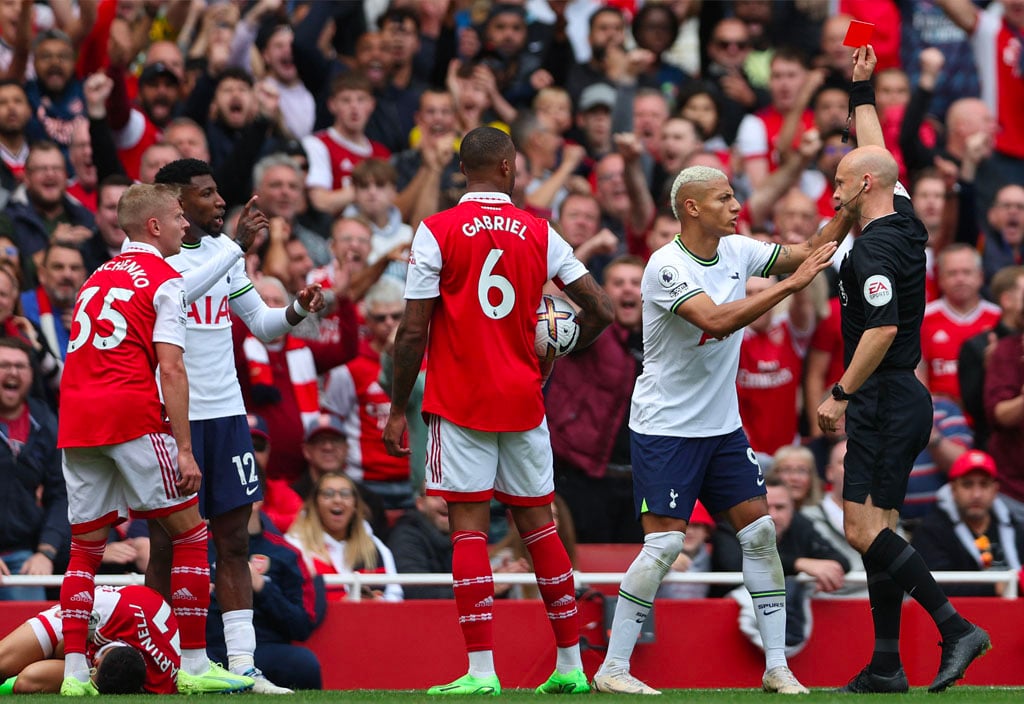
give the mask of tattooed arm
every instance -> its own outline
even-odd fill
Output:
[[[846,235],[856,220],[855,216],[848,208],[843,208],[814,235],[801,245],[781,246],[778,257],[769,272],[774,275],[793,273],[801,263],[822,246],[828,243],[841,241]]]
[[[577,321],[580,327],[580,337],[574,349],[582,349],[590,345],[612,322],[614,318],[614,312],[611,301],[604,289],[600,287],[589,273],[564,287],[564,291],[574,303],[582,309],[577,315]]]
[[[413,299],[407,301],[405,311],[396,333],[393,355],[394,375],[390,412],[383,434],[383,439],[388,452],[395,456],[411,455],[411,449],[404,444],[407,425],[405,414],[409,399],[421,367],[427,344],[429,325],[437,298],[430,299]]]

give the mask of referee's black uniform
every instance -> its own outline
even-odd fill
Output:
[[[840,267],[840,293],[845,364],[848,368],[863,333],[869,328],[897,325],[897,335],[876,370],[850,398],[846,416],[848,447],[845,463],[844,499],[863,504],[870,494],[875,507],[897,510],[902,504],[914,459],[926,446],[932,429],[933,411],[930,393],[914,374],[921,355],[920,332],[925,306],[926,254],[927,231],[915,213],[905,189],[897,183],[893,213],[868,222]]]

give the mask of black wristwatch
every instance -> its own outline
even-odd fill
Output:
[[[852,398],[853,394],[848,394],[843,388],[841,384],[835,383],[831,390],[832,399],[839,401],[848,401]]]

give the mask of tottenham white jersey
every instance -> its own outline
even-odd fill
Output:
[[[286,308],[271,309],[266,306],[247,277],[241,251],[233,241],[224,236],[216,237],[204,236],[195,244],[184,243],[180,253],[166,259],[184,278],[188,305],[184,360],[189,380],[189,420],[205,420],[246,414],[235,368],[232,338],[232,315],[240,315],[253,334],[265,341],[275,339],[292,329],[286,318]]]
[[[632,397],[630,429],[642,434],[681,437],[705,437],[728,434],[741,426],[735,382],[738,368],[742,335],[741,330],[720,340],[711,337],[676,313],[679,305],[703,292],[719,305],[744,298],[746,280],[751,276],[766,276],[778,256],[779,246],[738,235],[721,238],[714,260],[702,260],[687,250],[678,237],[654,253],[646,266],[642,282],[644,357],[643,372],[636,383]]]

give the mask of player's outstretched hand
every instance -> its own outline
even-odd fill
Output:
[[[235,232],[235,241],[243,251],[247,252],[262,229],[269,238],[269,221],[267,217],[255,204],[259,197],[254,194],[242,209]]]
[[[320,284],[312,284],[298,291],[297,298],[300,306],[305,310],[311,313],[316,313],[322,310],[325,305],[325,299]]]
[[[201,482],[202,477],[201,472],[195,459],[191,452],[185,452],[179,451],[178,456],[178,466],[180,478],[176,484],[180,491],[185,494],[192,494],[198,492]]]
[[[402,414],[390,413],[383,434],[383,440],[387,451],[390,455],[398,457],[407,456],[411,454],[411,448],[407,447],[403,444],[407,437],[407,422],[406,417]]]
[[[828,242],[817,249],[803,261],[794,273],[788,278],[799,289],[806,287],[817,274],[830,265],[832,257],[838,246],[836,242]]]

